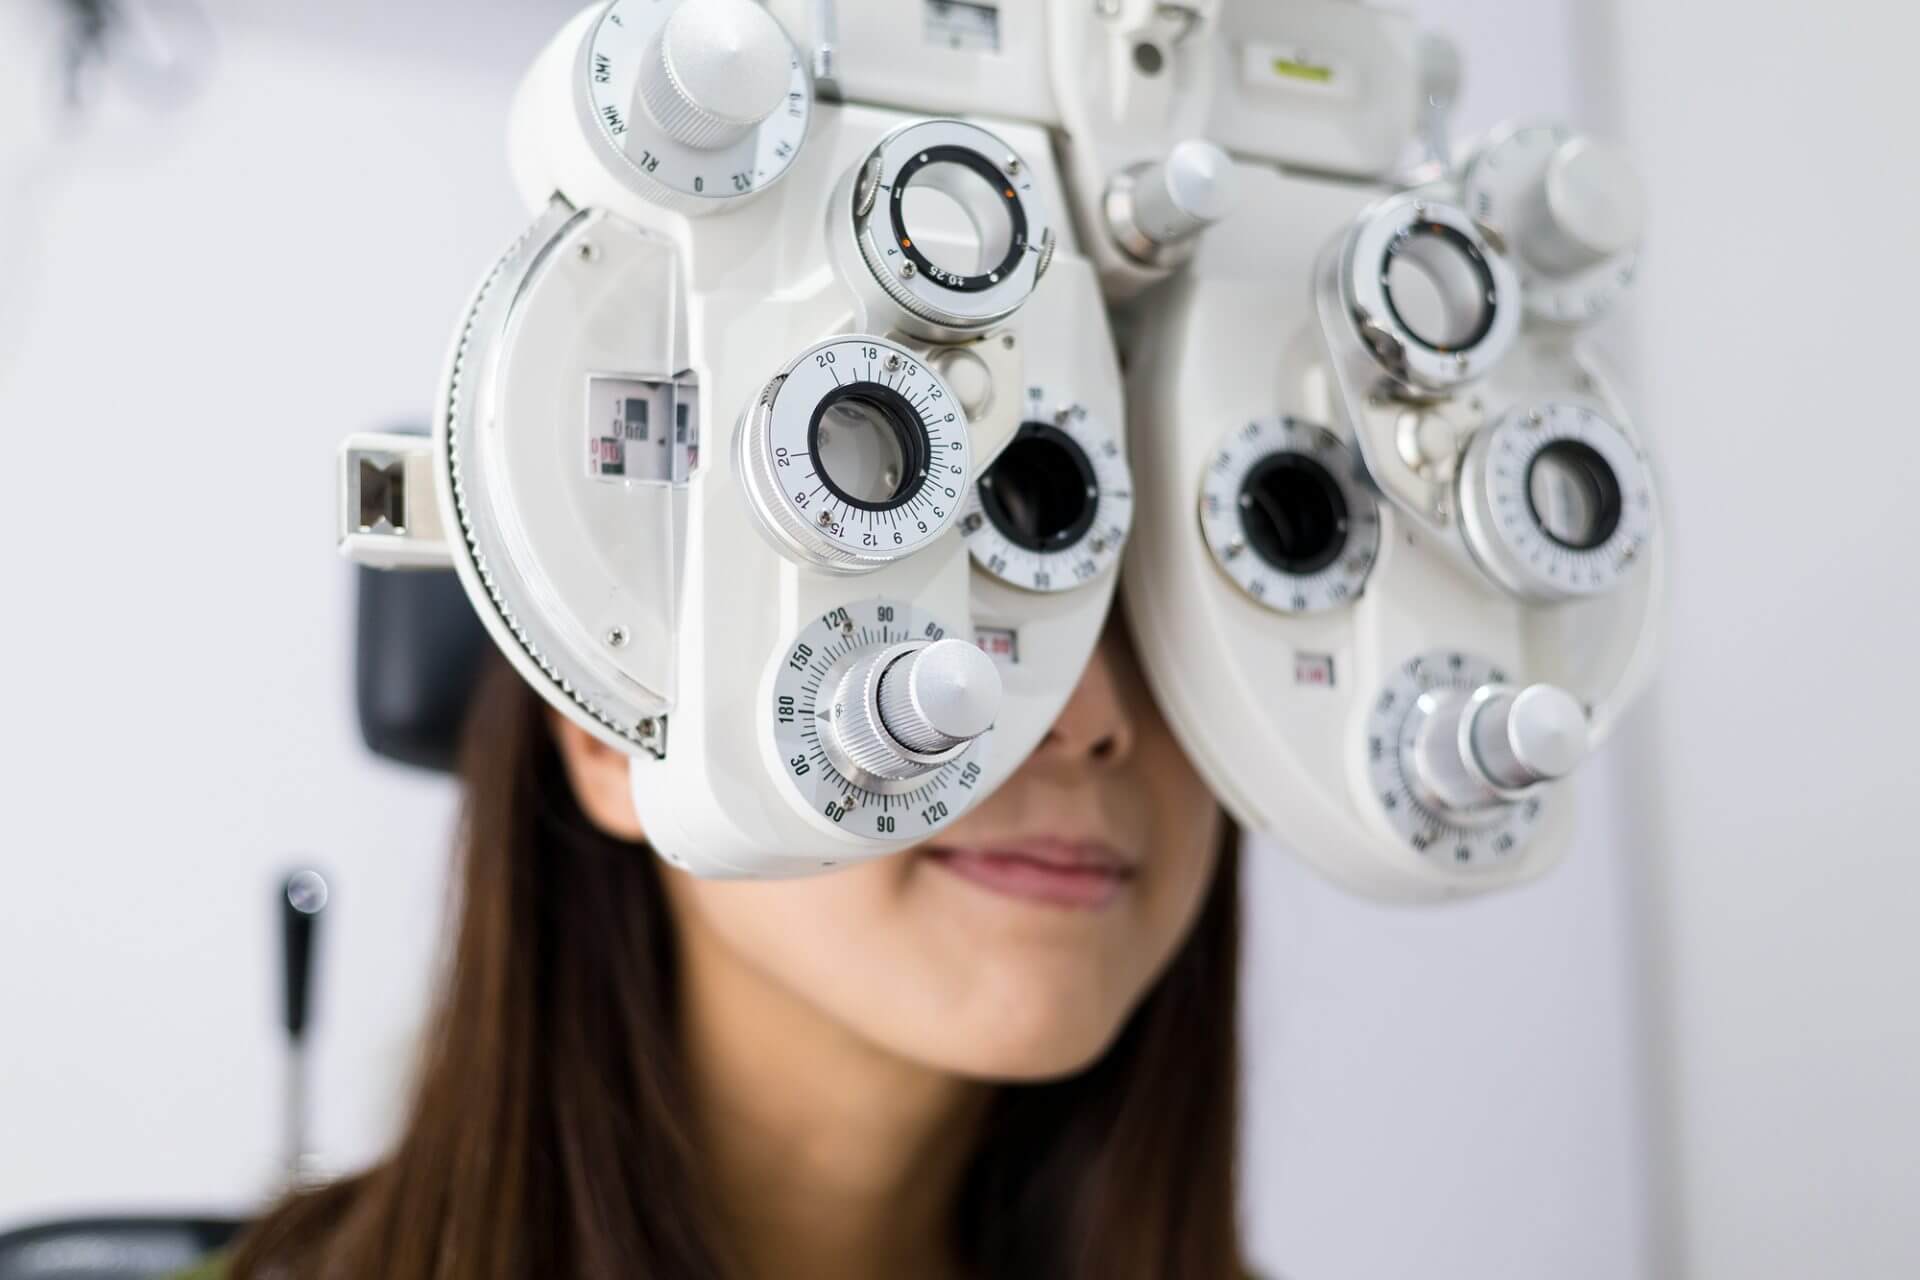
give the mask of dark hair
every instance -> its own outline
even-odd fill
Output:
[[[736,1275],[690,1126],[690,1088],[678,1047],[676,950],[658,862],[648,849],[605,836],[582,816],[563,775],[539,698],[501,662],[494,662],[463,738],[465,793],[457,940],[433,1018],[409,1115],[395,1151],[365,1174],[287,1199],[243,1239],[232,1268],[236,1280],[272,1277],[439,1278],[621,1277],[715,1280]],[[1236,1223],[1238,873],[1232,829],[1197,925],[1109,1050],[1090,1068],[1061,1082],[998,1089],[952,1217],[953,1245],[968,1275],[1222,1280],[1239,1274]]]

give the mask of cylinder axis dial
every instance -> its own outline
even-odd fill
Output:
[[[1050,214],[1025,162],[1000,137],[977,125],[945,119],[906,124],[884,136],[854,172],[851,190],[851,232],[860,255],[858,270],[899,312],[903,326],[931,338],[976,332],[1007,318],[1027,299],[1050,264],[1056,242]]]
[[[846,573],[865,571],[914,553],[944,532],[957,517],[972,478],[968,426],[952,392],[932,369],[913,353],[881,338],[848,335],[816,344],[770,382],[736,431],[737,464],[752,508],[777,547],[799,562]]]
[[[1435,651],[1407,661],[1378,695],[1365,724],[1368,782],[1389,823],[1415,851],[1454,866],[1471,867],[1498,863],[1521,852],[1547,801],[1536,788],[1568,775],[1584,757],[1588,744],[1586,711],[1568,693],[1551,686],[1511,687],[1499,667],[1459,652]]]
[[[982,762],[1001,695],[998,671],[984,652],[961,640],[949,639],[945,627],[911,604],[877,598],[846,605],[809,624],[782,655],[772,683],[772,736],[781,767],[804,809],[839,829],[875,840],[906,844],[958,817],[974,799],[984,775]]]
[[[1327,429],[1289,417],[1256,419],[1232,431],[1212,456],[1203,478],[1199,515],[1203,537],[1219,568],[1256,602],[1279,613],[1300,614],[1341,607],[1357,599],[1378,556],[1381,517],[1376,499],[1360,479],[1360,463],[1350,447]]]
[[[812,84],[801,59],[779,23],[760,4],[741,0],[614,0],[594,25],[582,51],[580,106],[584,125],[614,169],[632,189],[656,203],[687,213],[708,213],[773,183],[787,171],[804,141],[812,109]]]
[[[1623,150],[1556,125],[1529,125],[1498,130],[1468,163],[1464,183],[1466,204],[1477,219],[1500,232],[1513,246],[1528,308],[1541,317],[1563,323],[1581,323],[1604,312],[1634,278],[1644,214],[1641,184]]]
[[[1643,555],[1653,535],[1655,505],[1649,471],[1640,452],[1623,431],[1595,409],[1570,403],[1549,402],[1508,412],[1472,440],[1460,473],[1462,528],[1474,557],[1500,584],[1522,598],[1544,602],[1602,594],[1615,588]]]
[[[1027,399],[1027,420],[976,484],[961,517],[960,528],[977,567],[1014,587],[1039,592],[1063,591],[1094,581],[1117,561],[1131,526],[1133,501],[1126,456],[1111,431],[1076,402],[1051,411],[1045,387],[1031,387]]]

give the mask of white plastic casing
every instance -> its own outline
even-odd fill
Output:
[[[541,207],[556,191],[577,207],[592,206],[655,238],[677,260],[679,333],[709,439],[685,490],[677,615],[661,665],[672,673],[664,760],[636,750],[632,740],[590,726],[631,755],[634,799],[651,841],[669,860],[711,876],[790,876],[892,851],[904,842],[853,835],[826,813],[804,809],[774,768],[772,675],[806,625],[855,600],[881,598],[906,603],[956,628],[1015,638],[997,655],[1005,690],[979,792],[991,791],[1039,741],[1075,684],[1100,630],[1113,585],[1111,574],[1079,591],[1044,597],[1014,591],[975,572],[963,540],[951,532],[910,558],[851,580],[799,566],[773,549],[755,527],[725,434],[782,363],[826,337],[867,328],[860,300],[833,268],[826,244],[828,200],[851,167],[904,116],[865,108],[816,103],[804,151],[784,178],[748,205],[697,219],[643,197],[613,171],[578,123],[575,102],[579,41],[595,13],[578,16],[539,59],[518,94],[510,133],[514,177],[530,209]],[[975,464],[985,466],[1020,421],[1020,392],[1029,380],[1067,387],[1110,422],[1124,421],[1119,374],[1094,272],[1063,227],[1053,265],[1018,315],[985,338],[996,377],[995,403],[973,421]],[[1061,209],[1065,199],[1044,132],[1003,122],[985,122],[1025,160],[1041,200]],[[546,682],[536,682],[558,706],[565,702]]]
[[[1562,788],[1546,788],[1521,855],[1456,867],[1411,848],[1376,800],[1367,751],[1367,720],[1380,693],[1410,658],[1441,650],[1471,655],[1501,669],[1514,684],[1549,683],[1567,689],[1589,708],[1594,739],[1601,742],[1648,677],[1658,643],[1665,567],[1659,539],[1612,595],[1545,608],[1520,601],[1495,586],[1442,537],[1383,501],[1380,552],[1364,590],[1352,606],[1287,618],[1261,607],[1221,573],[1194,527],[1194,504],[1212,453],[1231,425],[1285,414],[1351,431],[1322,354],[1312,303],[1316,256],[1378,193],[1247,165],[1240,176],[1243,199],[1233,215],[1209,232],[1183,275],[1133,320],[1129,388],[1137,509],[1126,565],[1128,612],[1150,682],[1185,748],[1232,812],[1249,827],[1283,841],[1333,879],[1371,897],[1422,901],[1481,892],[1537,876],[1563,854],[1571,828],[1571,800]],[[1475,390],[1486,410],[1555,387],[1606,406],[1617,422],[1627,416],[1584,356],[1535,336],[1519,339],[1510,357]]]

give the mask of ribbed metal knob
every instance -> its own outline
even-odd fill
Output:
[[[927,644],[918,642],[888,647],[861,658],[844,675],[834,696],[831,730],[835,751],[858,770],[882,780],[907,780],[931,772],[991,727],[1001,701],[1002,685],[997,667],[977,646],[950,638]]]
[[[638,95],[646,113],[668,137],[695,149],[716,150],[736,143],[780,107],[789,89],[794,51],[779,23],[760,5],[749,0],[683,0],[655,37],[640,75]]]

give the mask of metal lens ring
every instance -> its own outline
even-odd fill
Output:
[[[1550,601],[1598,595],[1613,590],[1644,555],[1653,535],[1655,504],[1650,473],[1641,454],[1629,437],[1597,410],[1580,404],[1550,402],[1511,411],[1473,439],[1464,461],[1460,477],[1463,530],[1476,559],[1501,586],[1527,600]]]
[[[998,136],[979,126],[955,120],[932,120],[902,126],[884,137],[861,165],[853,191],[854,230],[865,265],[884,294],[912,317],[943,329],[965,332],[985,328],[1011,315],[1030,295],[1050,261],[1056,239],[1050,217],[1026,163]]]
[[[1042,593],[1068,590],[1096,580],[1117,561],[1131,526],[1133,504],[1130,473],[1123,450],[1112,433],[1080,404],[1070,404],[1048,413],[1046,388],[1036,386],[1029,391],[1027,419],[977,483],[961,518],[960,528],[974,563],[991,576],[1018,588]]]
[[[800,562],[842,572],[862,572],[910,555],[942,534],[957,518],[972,478],[968,425],[956,398],[932,368],[907,349],[875,336],[844,336],[814,345],[774,378],[744,418],[736,436],[736,464],[761,527],[780,550]]]
[[[1351,233],[1345,259],[1345,290],[1349,307],[1375,355],[1394,379],[1424,389],[1446,391],[1484,375],[1510,350],[1521,325],[1520,289],[1513,268],[1489,243],[1463,210],[1416,195],[1391,197],[1367,213]]]
[[[1256,419],[1231,432],[1211,456],[1203,480],[1200,507],[1201,533],[1219,569],[1253,600],[1268,609],[1288,615],[1318,612],[1349,604],[1360,596],[1380,549],[1380,516],[1377,500],[1360,480],[1360,462],[1351,447],[1325,428],[1291,418]]]

